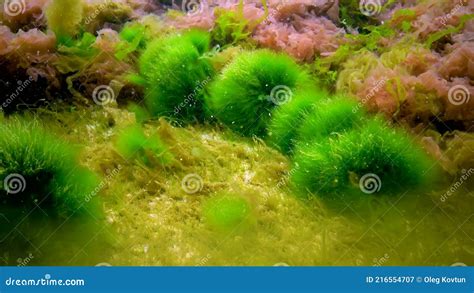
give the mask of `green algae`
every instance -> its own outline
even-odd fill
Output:
[[[204,120],[203,99],[205,88],[214,75],[214,71],[208,59],[202,56],[209,50],[210,38],[208,33],[200,31],[191,31],[186,33],[173,35],[151,42],[139,60],[140,73],[145,85],[145,104],[147,109],[154,118],[164,116],[181,123],[187,123]]]
[[[423,188],[429,188],[435,181],[433,168],[435,164],[422,149],[411,141],[410,137],[399,130],[393,129],[379,119],[375,119],[351,131],[339,135],[335,138],[330,138],[305,145],[300,148],[295,156],[295,171],[292,175],[292,184],[301,191],[311,194],[352,193],[360,195],[366,193],[395,194]],[[364,185],[370,183],[369,188]],[[370,181],[365,182],[365,178]],[[365,192],[367,188],[370,192]]]
[[[203,215],[206,223],[211,226],[211,227],[221,231],[229,231],[236,228],[244,222],[250,213],[250,207],[246,200],[239,196],[228,194],[218,195],[211,198],[203,204]]]
[[[83,16],[84,6],[82,0],[53,0],[48,5],[45,13],[49,29],[51,29],[55,33],[59,44],[67,43],[77,35],[80,30],[80,26]]]
[[[294,146],[298,139],[298,133],[299,125],[301,125],[308,115],[318,108],[318,104],[327,98],[328,94],[324,92],[306,91],[304,92],[298,93],[287,103],[279,107],[274,111],[272,119],[268,128],[268,138],[267,138],[269,145],[274,145],[278,149],[285,154],[291,154]]]
[[[311,80],[308,74],[289,57],[266,50],[259,50],[243,53],[227,66],[211,85],[209,90],[209,94],[206,98],[206,104],[209,110],[209,114],[231,129],[245,136],[264,136],[273,111],[277,107],[288,102],[296,91],[306,88],[311,88]]]
[[[146,136],[142,129],[139,125],[134,125],[124,130],[117,136],[116,147],[119,152],[125,159],[130,160],[134,159],[147,166],[151,167],[155,165],[167,165],[173,160],[173,156],[165,145],[157,135],[153,135],[150,137]]]

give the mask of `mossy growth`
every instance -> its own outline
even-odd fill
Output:
[[[313,111],[307,115],[298,130],[298,134],[297,136],[299,143],[310,143],[316,141],[320,142],[331,137],[336,138],[348,131],[363,126],[367,118],[367,116],[364,110],[356,100],[343,96],[338,96],[331,99],[323,101],[314,107]]]
[[[84,8],[84,4],[82,0],[51,0],[47,6],[45,12],[48,28],[52,30],[56,35],[58,44],[62,44],[70,42],[80,31],[80,25],[82,21]]]
[[[134,21],[128,22],[123,26],[119,33],[120,42],[117,45],[115,51],[115,57],[120,60],[122,60],[133,54],[133,56],[140,54],[146,49],[148,43],[167,33],[168,29],[162,24],[160,19],[155,15],[151,14]]]
[[[140,125],[136,125],[130,126],[122,131],[118,136],[116,140],[116,147],[118,152],[127,160],[136,160],[140,163],[150,167],[161,165],[167,165],[173,160],[173,156],[166,145],[161,140],[157,134],[149,136],[146,135]]]
[[[329,88],[334,88],[335,83],[338,79],[339,73],[345,65],[346,61],[353,59],[358,60],[368,53],[375,53],[374,56],[381,54],[391,49],[386,47],[386,40],[391,38],[397,35],[397,31],[387,24],[375,26],[368,26],[365,28],[366,34],[347,34],[346,37],[349,41],[339,47],[334,53],[329,56],[316,58],[313,68],[313,71],[318,80],[320,85]],[[364,62],[359,62],[360,64],[364,64]]]
[[[145,104],[152,117],[167,117],[180,123],[189,123],[195,121],[200,121],[204,120],[203,101],[203,96],[206,87],[214,75],[214,71],[209,59],[203,56],[209,49],[210,37],[208,33],[201,31],[191,31],[181,34],[176,34],[151,42],[139,60],[140,73],[145,83]]]
[[[306,116],[316,109],[318,104],[328,98],[328,93],[321,91],[302,91],[302,92],[295,94],[291,101],[277,108],[273,113],[273,117],[269,125],[267,140],[270,145],[275,147],[286,155],[291,154],[294,145],[295,145],[298,134],[298,129],[305,120]]]
[[[216,81],[212,83],[209,90],[210,95],[206,97],[206,103],[211,115],[233,130],[245,136],[265,136],[267,127],[272,115],[272,111],[277,107],[288,102],[297,91],[311,86],[312,83],[307,73],[288,56],[272,52],[268,50],[258,50],[250,52],[244,52],[225,68]]]
[[[88,213],[98,215],[99,211],[95,205],[96,191],[99,181],[96,175],[78,164],[76,150],[65,143],[48,134],[35,122],[26,123],[21,120],[10,120],[0,124],[1,135],[0,140],[0,179],[2,183],[0,187],[0,214],[4,215],[13,223],[38,207],[47,213],[49,217],[67,217]]]
[[[259,19],[252,21],[247,19],[244,15],[244,1],[240,0],[238,6],[232,10],[220,8],[216,8],[214,13],[216,18],[214,27],[211,33],[213,42],[221,46],[234,45],[246,40],[251,35],[255,28],[259,24],[265,19],[266,15]],[[265,9],[267,9],[265,4]]]
[[[126,58],[130,54],[138,50],[143,50],[146,46],[146,41],[145,37],[146,29],[142,24],[138,23],[127,23],[122,29],[119,34],[121,41],[117,46],[115,56],[117,59],[122,60]]]
[[[221,231],[230,231],[245,223],[250,213],[250,205],[244,198],[234,194],[228,193],[224,193],[215,196],[206,201],[203,206],[203,214],[205,222],[212,228]]]
[[[387,125],[380,119],[372,119],[361,129],[356,129],[341,135],[336,139],[332,138],[299,147],[294,158],[294,167],[291,178],[292,183],[303,197],[331,194],[341,196],[359,194],[376,194],[381,193],[394,194],[429,186],[435,173],[431,171],[434,165],[425,152],[413,142],[411,138],[401,130],[397,130]]]
[[[59,56],[58,60],[53,63],[59,71],[64,74],[72,73],[76,73],[84,69],[85,65],[99,53],[99,50],[93,46],[96,40],[95,36],[89,33],[85,33],[79,38],[75,39],[71,39],[65,40],[62,44],[58,49]]]
[[[380,14],[386,11],[394,5],[398,1],[394,0],[381,1],[361,0],[339,0],[339,15],[342,23],[348,28],[358,28],[361,33],[365,33],[367,27],[371,25],[375,25],[379,24],[379,20],[377,18]]]

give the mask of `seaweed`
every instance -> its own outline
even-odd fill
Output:
[[[345,62],[353,56],[369,51],[376,54],[380,54],[387,50],[382,43],[382,40],[393,37],[396,33],[395,29],[391,28],[388,24],[376,26],[366,26],[367,34],[346,35],[348,42],[338,47],[338,49],[328,57],[321,57],[316,59],[313,65],[313,71],[320,81],[320,85],[327,87],[333,87]]]
[[[119,60],[127,59],[131,54],[135,60],[136,55],[141,55],[149,43],[155,39],[159,38],[168,33],[168,31],[161,22],[162,21],[153,15],[148,15],[143,17],[139,20],[126,23],[122,28],[119,33],[120,42],[117,44],[116,48],[115,57]]]
[[[308,115],[318,108],[318,104],[327,99],[328,94],[322,91],[306,91],[295,94],[292,100],[276,109],[273,113],[271,121],[268,128],[268,135],[267,139],[270,145],[275,147],[283,153],[287,155],[291,154],[294,146],[298,137],[298,130],[301,125]]]
[[[431,48],[434,43],[442,39],[447,36],[458,33],[459,31],[463,29],[466,23],[467,22],[473,19],[474,19],[474,14],[465,14],[467,15],[462,15],[460,18],[460,22],[457,27],[450,26],[442,30],[438,31],[434,33],[429,36],[425,43],[426,48]]]
[[[410,31],[412,27],[411,23],[416,20],[417,16],[415,11],[411,9],[398,9],[394,14],[390,20],[390,26],[396,28],[397,28],[406,33]]]
[[[115,56],[118,60],[122,60],[126,58],[130,54],[139,50],[143,50],[146,46],[145,33],[145,27],[140,24],[137,23],[126,26],[120,31],[119,36],[122,41],[117,45],[116,50]]]
[[[80,26],[83,16],[84,5],[82,0],[52,0],[46,7],[45,11],[48,27],[50,29],[55,33],[59,44],[68,44],[80,31]]]
[[[179,123],[188,123],[204,120],[203,97],[206,87],[215,74],[208,57],[203,56],[209,49],[210,38],[208,33],[201,31],[190,31],[183,34],[176,34],[151,42],[139,60],[141,82],[145,84],[145,104],[147,109],[154,118],[164,116],[175,120]]]
[[[268,13],[268,8],[264,0],[265,15],[259,19],[254,21],[245,18],[244,13],[244,1],[240,0],[236,10],[232,10],[220,8],[216,8],[214,11],[216,18],[214,27],[211,32],[212,41],[222,47],[236,45],[240,42],[246,40],[252,33],[257,26],[262,23]]]
[[[299,128],[297,137],[299,144],[310,144],[316,142],[321,142],[331,138],[336,139],[345,133],[354,129],[358,129],[364,125],[366,119],[367,119],[365,111],[363,109],[359,109],[357,101],[354,100],[345,96],[338,96],[326,101],[321,102],[315,107],[313,111],[306,115]]]
[[[83,214],[87,211],[98,215],[98,210],[92,204],[96,201],[87,200],[86,196],[93,194],[99,179],[91,172],[78,164],[76,150],[66,143],[51,136],[35,122],[27,122],[17,119],[13,119],[0,124],[2,135],[0,139],[0,180],[6,184],[1,186],[0,193],[1,207],[14,212],[19,218],[25,212],[37,206],[47,211],[50,216],[62,217]]]
[[[123,130],[118,136],[116,140],[116,147],[118,152],[127,160],[134,160],[148,167],[161,166],[168,165],[173,160],[173,156],[166,145],[161,141],[160,137],[156,134],[149,136],[146,135],[140,125],[133,125]]]
[[[240,225],[242,225],[250,214],[250,205],[244,198],[234,194],[228,193],[224,193],[213,196],[203,204],[203,215],[206,223],[211,227],[219,231],[229,231],[235,229]]]
[[[348,28],[358,28],[363,33],[367,31],[367,27],[373,25],[380,24],[376,17],[379,14],[388,9],[396,0],[390,0],[386,2],[382,5],[381,1],[360,0],[339,0],[339,15],[342,20],[344,25]]]
[[[394,194],[431,186],[435,177],[434,164],[425,152],[413,142],[411,138],[403,131],[392,128],[380,119],[372,119],[363,127],[340,135],[336,138],[330,138],[323,141],[318,141],[302,146],[297,150],[294,160],[294,168],[291,178],[292,184],[300,191],[299,195],[305,198],[318,195],[323,196],[327,195],[348,196],[362,194]]]
[[[265,136],[267,127],[272,115],[272,111],[279,106],[284,104],[291,100],[295,92],[301,89],[314,87],[307,73],[288,56],[272,52],[267,49],[243,53],[224,69],[220,76],[211,84],[206,102],[210,114],[228,127],[244,136]]]

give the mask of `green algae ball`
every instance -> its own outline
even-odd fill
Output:
[[[292,171],[291,182],[300,192],[303,197],[331,194],[343,195],[350,194],[375,194],[382,193],[393,194],[428,186],[432,181],[434,173],[430,171],[434,165],[432,161],[420,147],[414,144],[408,135],[402,131],[389,127],[379,119],[373,119],[360,129],[354,129],[341,135],[337,138],[331,138],[321,141],[316,141],[307,145],[299,146],[294,157],[294,167]]]
[[[250,52],[244,52],[225,68],[216,81],[211,84],[209,91],[209,96],[206,96],[206,103],[210,114],[231,129],[245,136],[265,136],[267,127],[272,115],[272,111],[277,107],[290,101],[297,90],[310,86],[311,82],[306,72],[289,57],[266,50],[259,50]]]
[[[14,259],[25,256],[28,251],[35,250],[35,259],[41,262],[50,255],[56,259],[68,254],[67,261],[77,251],[86,246],[90,247],[96,240],[101,238],[98,232],[103,229],[101,208],[98,203],[99,193],[103,185],[97,176],[89,170],[79,165],[75,148],[50,134],[37,123],[10,119],[0,122],[0,199],[0,256],[10,265],[15,265]]]
[[[242,223],[245,222],[250,213],[250,206],[244,198],[230,194],[225,194],[223,195],[219,195],[212,198],[205,202],[203,208],[203,213],[205,221],[208,225],[218,230],[222,230],[224,231],[234,229]]]
[[[147,109],[153,117],[166,117],[179,123],[190,123],[196,121],[203,121],[204,117],[203,104],[203,96],[207,86],[213,78],[214,70],[209,60],[203,55],[209,50],[210,38],[208,32],[196,31],[191,31],[181,34],[176,34],[151,42],[139,60],[140,74],[144,81],[145,89],[145,104]]]
[[[291,101],[277,108],[273,113],[273,117],[269,123],[267,140],[270,145],[275,147],[282,152],[287,155],[291,154],[298,136],[298,129],[309,114],[313,112],[321,101],[327,98],[327,93],[320,91],[305,91],[296,94]]]
[[[76,151],[66,143],[50,135],[35,122],[28,123],[17,120],[0,123],[0,168],[0,214],[6,216],[12,225],[21,220],[31,211],[40,209],[48,214],[48,217],[56,218],[69,217],[73,215],[90,214],[99,215],[98,207],[95,203],[96,189],[100,181],[95,174],[78,164]]]
[[[366,120],[366,114],[362,109],[358,109],[358,103],[353,99],[343,96],[339,96],[322,102],[315,106],[314,111],[305,116],[305,118],[298,131],[298,140],[302,143],[310,143],[314,141],[321,141],[333,136],[340,135],[347,131],[363,126]]]

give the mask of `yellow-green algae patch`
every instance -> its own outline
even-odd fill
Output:
[[[173,155],[174,161],[167,165],[150,168],[120,156],[114,146],[114,139],[123,130],[135,123],[135,116],[127,110],[108,108],[78,109],[56,113],[42,112],[39,117],[53,132],[74,144],[85,145],[81,159],[83,164],[102,176],[103,182],[99,194],[106,217],[97,233],[106,234],[102,250],[93,249],[93,239],[77,253],[48,256],[35,260],[39,264],[88,264],[107,263],[113,265],[191,265],[271,265],[285,263],[292,266],[305,265],[447,265],[460,262],[473,265],[474,261],[474,229],[472,212],[474,208],[472,185],[467,182],[442,201],[447,189],[414,194],[406,193],[391,197],[369,196],[350,201],[346,198],[328,201],[316,197],[309,201],[300,201],[288,187],[290,164],[288,159],[259,140],[240,138],[229,132],[212,126],[190,126],[186,128],[175,128],[163,120],[147,123],[144,127],[146,135],[157,133]],[[246,200],[251,207],[245,224],[224,232],[213,229],[206,224],[203,207],[209,199],[219,193],[232,193]],[[190,174],[198,181],[191,191],[183,187],[183,181]]]

